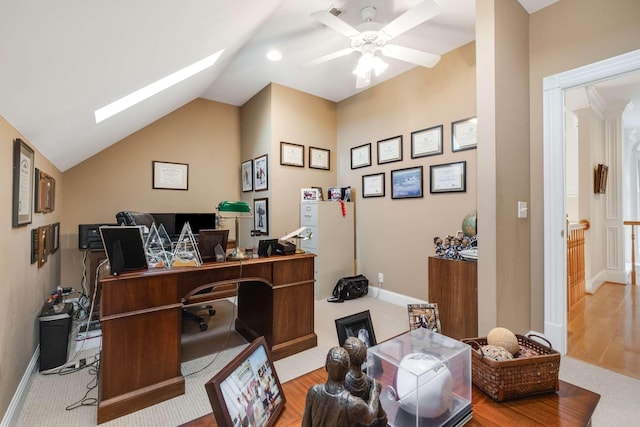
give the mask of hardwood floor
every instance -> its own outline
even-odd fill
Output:
[[[574,358],[639,379],[640,379],[640,294],[636,286],[611,283],[606,282],[593,295],[587,294],[568,314],[568,355]]]

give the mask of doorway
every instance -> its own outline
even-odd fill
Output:
[[[544,171],[544,332],[554,347],[562,354],[567,354],[567,315],[566,268],[566,256],[565,145],[564,136],[565,132],[564,107],[565,91],[571,88],[582,87],[622,74],[640,70],[640,49],[612,58],[545,78],[543,83]]]

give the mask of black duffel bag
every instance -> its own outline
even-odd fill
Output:
[[[362,297],[368,293],[368,279],[363,275],[355,275],[357,276],[344,277],[339,280],[335,286],[333,292],[333,296],[335,300],[348,300]]]

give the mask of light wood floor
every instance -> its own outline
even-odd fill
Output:
[[[568,355],[576,359],[640,379],[640,294],[636,286],[611,283],[605,283],[592,295],[587,294],[568,315]]]

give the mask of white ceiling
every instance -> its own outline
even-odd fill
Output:
[[[344,11],[339,17],[355,27],[361,22],[359,12],[365,6],[376,6],[378,22],[387,23],[417,4],[422,0],[214,0],[121,0],[99,1],[74,0],[4,1],[0,3],[0,114],[60,170],[64,171],[198,97],[240,106],[272,81],[279,84],[337,102],[358,93],[352,71],[357,60],[356,53],[316,66],[303,66],[305,62],[349,46],[347,37],[316,23],[310,13],[335,7]],[[394,38],[393,43],[442,55],[475,39],[475,0],[439,0],[444,13]],[[115,100],[220,50],[225,50],[217,65],[99,124],[95,124],[94,111]],[[374,79],[373,85],[414,68],[410,64],[385,57],[390,66],[381,78]],[[558,0],[519,0],[530,13]],[[269,48],[279,48],[285,57],[279,62],[269,62],[264,55]]]

